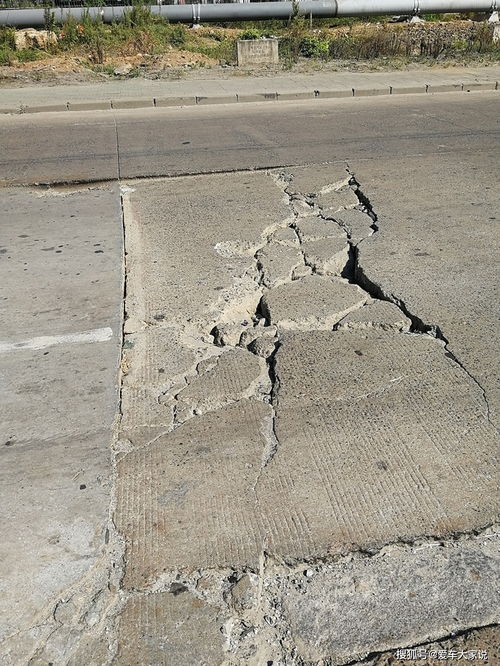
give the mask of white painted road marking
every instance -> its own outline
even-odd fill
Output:
[[[114,333],[110,327],[106,327],[78,333],[53,336],[42,336],[14,343],[8,342],[0,342],[0,353],[5,353],[26,350],[35,350],[42,349],[60,344],[81,344],[108,341]]]

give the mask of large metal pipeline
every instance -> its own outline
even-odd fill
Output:
[[[289,1],[206,4],[151,6],[152,14],[160,15],[172,22],[189,23],[281,19],[285,20],[291,17],[296,10],[300,15],[318,18],[351,17],[375,15],[412,15],[430,13],[495,12],[500,4],[500,0],[299,0],[295,3]],[[105,23],[119,22],[131,7],[77,7],[75,8],[54,8],[50,9],[56,23],[63,23],[69,16],[79,20],[85,14],[96,18],[100,16]],[[33,8],[0,10],[0,25],[7,25],[19,28],[26,27],[44,27],[47,10]]]

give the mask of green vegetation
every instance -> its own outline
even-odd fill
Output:
[[[274,21],[239,24],[226,24],[225,28],[212,26],[193,31],[179,24],[170,24],[164,19],[152,13],[149,6],[139,3],[130,7],[122,22],[108,25],[86,12],[80,21],[69,19],[61,26],[54,25],[53,12],[46,10],[46,27],[57,34],[57,41],[43,48],[30,44],[30,48],[15,50],[15,31],[9,28],[0,28],[0,64],[6,65],[65,54],[76,56],[92,70],[111,74],[113,67],[109,60],[124,58],[134,58],[141,54],[152,58],[181,51],[197,54],[200,67],[206,64],[201,56],[205,56],[209,63],[214,61],[235,62],[237,39],[256,39],[275,36],[279,38],[279,50],[283,66],[290,67],[301,58],[322,61],[332,60],[369,61],[379,58],[393,58],[406,59],[460,57],[477,54],[487,54],[490,59],[500,59],[499,45],[492,42],[492,29],[484,22],[424,24],[387,24],[387,18],[373,17],[367,24],[353,19],[339,20],[320,19],[310,22],[308,18],[295,15],[288,21]],[[128,76],[139,75],[136,59]],[[429,15],[431,19],[443,16]]]

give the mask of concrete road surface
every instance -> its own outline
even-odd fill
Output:
[[[170,110],[160,114],[83,114],[75,121],[52,117],[0,119],[6,148],[2,156],[2,227],[10,232],[1,258],[7,315],[0,346],[5,409],[4,490],[8,535],[4,545],[3,653],[6,663],[60,664],[275,665],[426,663],[421,658],[498,660],[499,557],[498,430],[499,416],[498,365],[498,103],[493,95],[479,94],[458,100],[444,96],[427,99],[356,100],[262,107]],[[17,188],[14,183],[110,179],[110,185]],[[122,223],[125,231],[125,300],[122,320]],[[121,321],[123,338],[119,378],[117,368]]]

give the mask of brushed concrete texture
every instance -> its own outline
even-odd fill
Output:
[[[121,616],[118,637],[118,651],[113,663],[122,666],[141,666],[145,664],[168,666],[176,664],[187,666],[217,666],[225,661],[223,649],[222,621],[218,617],[218,609],[208,606],[185,589],[176,593],[164,592],[129,599]]]
[[[338,323],[337,328],[358,329],[369,328],[373,327],[385,330],[393,329],[401,331],[409,331],[411,326],[411,322],[409,318],[404,315],[396,305],[387,301],[374,300],[366,303],[363,307],[348,314]]]
[[[188,420],[181,426],[158,438],[150,445],[124,455],[118,462],[117,506],[115,517],[117,528],[126,540],[126,567],[124,583],[127,588],[140,589],[152,584],[162,572],[174,569],[219,568],[224,566],[257,567],[261,548],[261,529],[256,521],[254,487],[261,464],[262,453],[266,447],[266,422],[270,421],[271,408],[258,400],[248,399]]]
[[[117,376],[120,348],[122,296],[122,236],[118,187],[113,186],[51,190],[3,189],[0,194],[2,225],[2,250],[0,254],[0,296],[3,311],[0,356],[2,418],[0,440],[2,500],[2,539],[0,559],[0,638],[4,664],[27,661],[36,645],[54,631],[51,625],[58,601],[85,581],[102,560],[109,507],[110,448],[114,420],[118,405]]]
[[[205,372],[193,378],[189,379],[186,388],[180,390],[176,397],[177,401],[183,403],[199,415],[245,398],[250,397],[255,393],[256,383],[261,379],[269,381],[266,364],[257,356],[242,349],[233,349],[218,356],[214,366]]]
[[[490,525],[498,514],[499,502],[495,479],[496,432],[485,417],[480,390],[464,371],[446,355],[441,343],[428,336],[369,329],[331,331],[285,332],[274,361],[277,387],[275,432],[279,445],[260,480],[256,491],[266,504],[291,516],[296,509],[305,514],[309,534],[315,545],[328,551],[349,543],[364,546],[427,534],[443,534]],[[279,477],[284,484],[282,500],[271,499]]]

